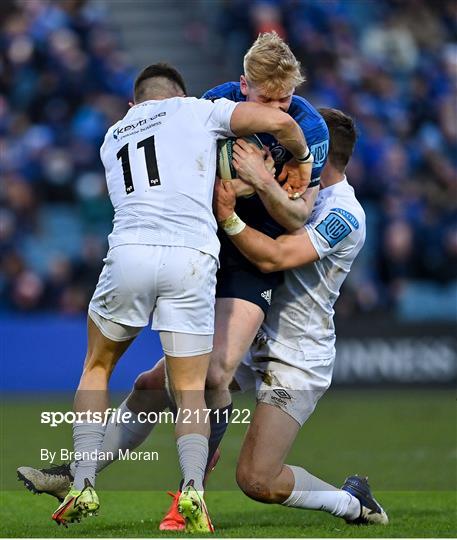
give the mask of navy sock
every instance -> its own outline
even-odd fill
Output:
[[[175,420],[177,413],[177,408],[175,402],[173,401],[169,398],[168,401],[168,405],[169,411],[173,413],[173,417]]]
[[[228,425],[233,409],[233,405],[231,402],[228,406],[217,409],[212,409],[210,415],[210,426],[211,430],[208,444],[209,448],[208,453],[207,469],[227,429]]]

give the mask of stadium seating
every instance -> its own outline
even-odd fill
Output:
[[[318,106],[337,106],[356,117],[360,138],[348,175],[368,213],[368,240],[337,305],[337,314],[344,319],[371,312],[396,313],[398,317],[421,319],[435,313],[447,319],[455,317],[457,235],[455,195],[457,135],[453,97],[457,87],[457,29],[450,2],[400,1],[357,2],[302,0],[274,0],[250,2],[248,10],[240,0],[216,1],[195,0],[184,14],[174,0],[158,3],[163,18],[179,22],[179,30],[148,48],[148,32],[143,31],[132,37],[131,18],[114,9],[110,16],[101,3],[42,1],[5,3],[0,32],[3,69],[0,73],[0,130],[2,182],[0,197],[0,246],[1,250],[0,309],[8,313],[34,310],[83,312],[95,284],[112,218],[97,151],[107,127],[126,111],[136,62],[167,60],[167,54],[185,71],[191,71],[191,90],[199,95],[207,86],[240,76],[244,51],[259,31],[275,30],[286,38],[302,62],[308,81],[299,91]],[[65,266],[58,289],[54,286],[56,258]],[[14,292],[33,282],[33,302]],[[199,59],[189,64],[188,55]],[[125,38],[123,47],[118,36]]]

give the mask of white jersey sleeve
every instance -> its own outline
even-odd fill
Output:
[[[304,225],[309,237],[321,260],[326,257],[333,254],[338,258],[343,266],[348,263],[353,262],[346,256],[363,244],[365,237],[365,230],[364,223],[361,224],[354,214],[354,210],[335,206],[330,207],[326,206],[318,216],[317,220]]]
[[[231,137],[235,137],[235,134],[231,131],[230,124],[232,113],[238,104],[225,98],[221,98],[214,101],[203,99],[195,99],[193,106],[196,115],[205,128],[218,139]]]

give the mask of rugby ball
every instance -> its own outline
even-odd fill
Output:
[[[229,138],[218,141],[217,164],[217,175],[222,179],[228,180],[237,178],[238,176],[236,171],[232,163],[233,147],[236,141],[236,138]],[[246,141],[256,146],[260,149],[263,149],[263,145],[259,138],[255,135],[243,137],[242,138]]]

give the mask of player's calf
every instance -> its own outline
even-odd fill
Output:
[[[158,413],[166,409],[169,405],[169,398],[165,388],[165,371],[164,360],[160,359],[152,369],[141,373],[137,378],[134,383],[133,389],[127,399],[126,403],[129,409],[137,413],[142,412],[148,413],[152,411]]]
[[[165,359],[161,358],[152,369],[143,372],[139,374],[134,383],[133,391],[140,390],[163,390],[165,386],[165,369],[164,360]]]

